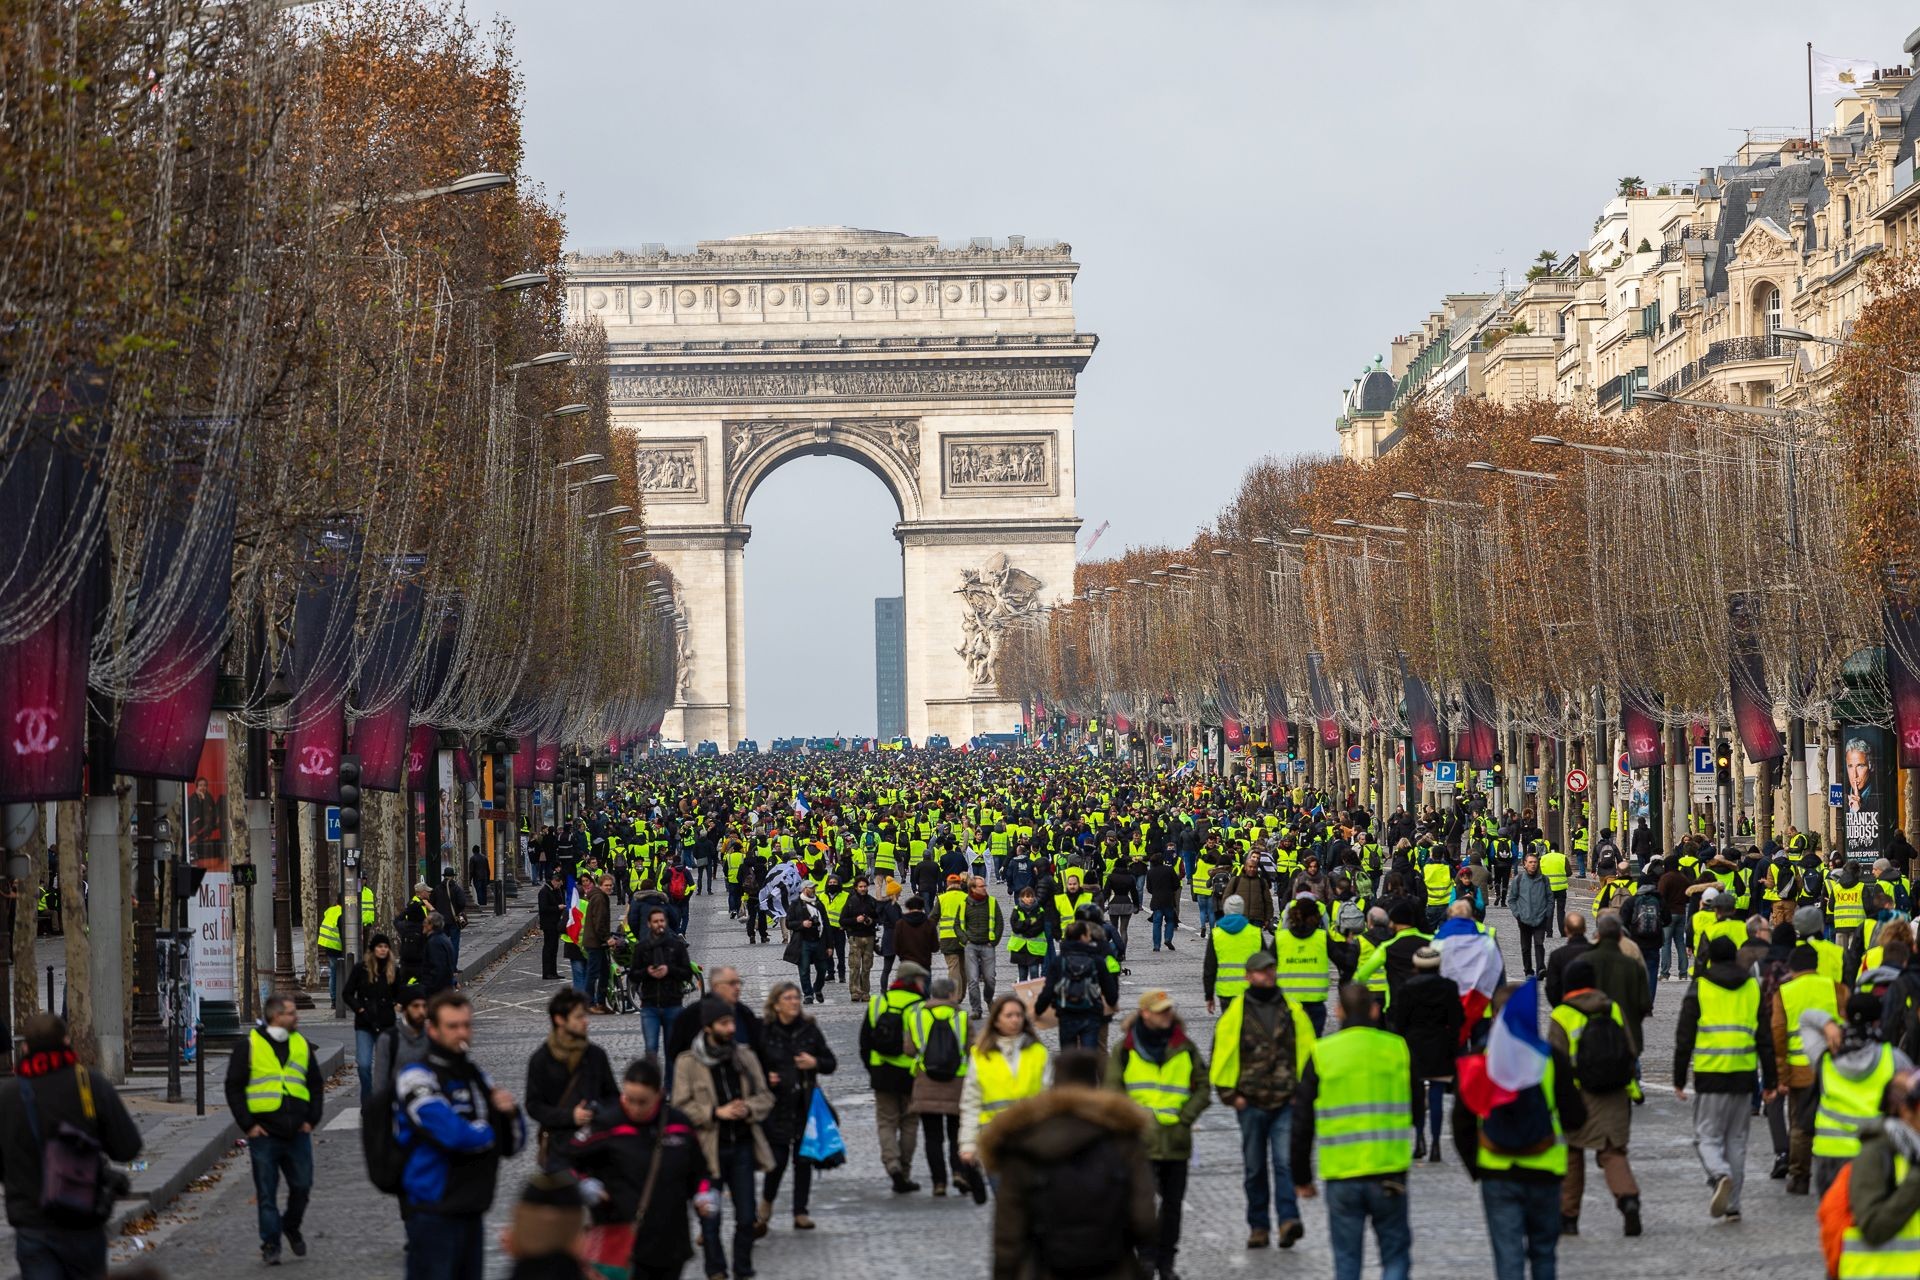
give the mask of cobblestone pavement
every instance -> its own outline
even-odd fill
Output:
[[[1662,983],[1649,1033],[1649,1103],[1634,1112],[1633,1162],[1644,1192],[1646,1235],[1625,1241],[1596,1171],[1590,1175],[1582,1236],[1561,1241],[1560,1276],[1653,1278],[1694,1275],[1730,1266],[1746,1277],[1813,1277],[1821,1274],[1813,1204],[1766,1178],[1772,1158],[1762,1119],[1755,1122],[1742,1224],[1710,1221],[1705,1180],[1692,1149],[1688,1110],[1668,1088],[1673,1028],[1683,984]],[[817,1178],[811,1210],[819,1229],[795,1234],[780,1213],[756,1254],[756,1270],[767,1280],[891,1274],[906,1266],[947,1279],[986,1276],[989,1212],[962,1198],[894,1197],[881,1173],[864,1076],[852,1063],[860,1013],[840,986],[814,1011],[847,1066],[827,1086],[843,1118],[850,1149],[848,1166]],[[394,1203],[367,1187],[361,1167],[352,1072],[346,1071],[330,1094],[327,1126],[316,1141],[317,1189],[307,1228],[311,1257],[287,1260],[287,1274],[363,1280],[402,1272],[402,1236]],[[1307,1236],[1292,1251],[1246,1251],[1237,1133],[1225,1110],[1215,1106],[1200,1121],[1179,1270],[1189,1278],[1229,1273],[1325,1276],[1332,1270],[1319,1201],[1303,1205]],[[141,1252],[176,1276],[243,1274],[258,1266],[251,1185],[244,1155],[227,1161],[217,1182],[185,1196],[165,1215]],[[1411,1179],[1415,1274],[1422,1277],[1486,1277],[1492,1268],[1481,1206],[1448,1146],[1445,1164],[1417,1166]],[[528,943],[470,985],[477,1002],[476,1054],[502,1085],[520,1091],[527,1057],[544,1036],[546,986],[537,981],[538,943]],[[770,982],[790,975],[777,943],[751,946],[726,918],[722,897],[696,898],[691,943],[703,965],[736,964],[745,973],[748,1001],[757,1003]],[[1154,954],[1140,931],[1123,986],[1126,1004],[1149,985],[1170,988],[1206,1043],[1207,1018],[1199,998],[1200,945],[1189,926],[1177,952]],[[525,1154],[503,1169],[500,1195],[489,1220],[489,1276],[505,1276],[508,1267],[494,1242],[530,1165]],[[619,1067],[643,1050],[637,1016],[597,1018],[594,1034]],[[1503,908],[1490,914],[1517,973],[1516,930]],[[121,1261],[136,1255],[124,1240],[115,1249]],[[1379,1274],[1369,1246],[1368,1275]]]

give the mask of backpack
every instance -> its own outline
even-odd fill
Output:
[[[687,874],[683,867],[675,865],[671,870],[669,878],[669,895],[676,899],[688,896],[688,879]]]
[[[387,1086],[370,1094],[360,1111],[361,1144],[369,1180],[377,1191],[391,1195],[400,1194],[408,1153],[394,1133],[395,1092],[390,1080]]]
[[[40,1150],[43,1168],[37,1206],[50,1225],[63,1229],[96,1229],[111,1215],[117,1196],[127,1188],[127,1179],[109,1163],[96,1133],[62,1119],[49,1137],[42,1133],[33,1087],[26,1077],[19,1080],[19,1094],[32,1140]],[[98,1122],[90,1080],[85,1067],[75,1064],[74,1069],[78,1096],[85,1119],[97,1129]]]
[[[920,1063],[922,1074],[935,1082],[946,1083],[958,1078],[963,1062],[959,1040],[953,1028],[952,1019],[940,1019],[929,1015],[929,1026],[921,1052]]]
[[[1097,1011],[1101,1006],[1101,996],[1097,976],[1097,963],[1096,958],[1082,951],[1062,952],[1060,972],[1054,987],[1054,1001],[1062,1012],[1084,1013]]]
[[[1535,1085],[1522,1090],[1515,1099],[1492,1109],[1481,1123],[1481,1145],[1497,1153],[1510,1156],[1535,1155],[1553,1145],[1555,1135],[1548,1101],[1541,1086]]]
[[[1663,927],[1660,920],[1661,902],[1657,895],[1650,893],[1642,893],[1636,898],[1630,931],[1637,937],[1654,937],[1660,935]]]
[[[898,1057],[904,1055],[906,1044],[905,1024],[900,1010],[884,1003],[883,997],[883,1004],[872,1020],[870,1042],[872,1052],[888,1057]]]
[[[1626,1088],[1634,1079],[1635,1055],[1624,1027],[1614,1020],[1610,1010],[1590,1017],[1582,1030],[1574,1060],[1575,1075],[1582,1089],[1595,1093],[1606,1093]]]
[[[1134,1244],[1128,1241],[1126,1230],[1114,1227],[1115,1207],[1129,1202],[1129,1157],[1114,1137],[1104,1136],[1070,1160],[1057,1161],[1038,1175],[1032,1196],[1030,1251],[1039,1258],[1045,1275],[1073,1280],[1121,1274],[1133,1260]]]

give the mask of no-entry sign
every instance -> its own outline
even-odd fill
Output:
[[[1587,790],[1589,783],[1588,777],[1584,771],[1579,769],[1573,769],[1568,772],[1566,780],[1567,789],[1574,793],[1583,793]]]

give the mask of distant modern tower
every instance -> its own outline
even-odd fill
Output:
[[[906,731],[905,603],[903,596],[875,598],[874,605],[875,632],[877,735],[882,739],[904,735]]]

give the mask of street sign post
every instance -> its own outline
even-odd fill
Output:
[[[1445,786],[1452,786],[1458,783],[1458,765],[1456,761],[1435,761],[1435,784]]]
[[[1836,809],[1844,806],[1845,800],[1845,785],[1840,783],[1831,783],[1828,787],[1828,802],[1829,806]]]
[[[325,810],[325,839],[329,842],[339,842],[342,837],[339,806],[327,806]]]
[[[1715,799],[1716,787],[1716,769],[1712,747],[1696,745],[1692,749],[1690,796],[1694,802],[1712,803]]]
[[[1539,776],[1535,774],[1523,775],[1523,792],[1530,795],[1539,793]]]
[[[1569,791],[1576,794],[1584,793],[1587,789],[1589,784],[1588,776],[1582,769],[1571,769],[1566,776],[1566,786]]]

